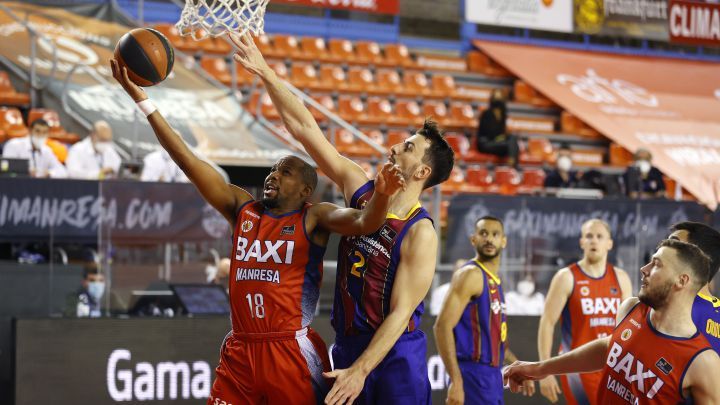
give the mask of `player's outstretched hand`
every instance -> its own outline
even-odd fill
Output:
[[[335,381],[331,390],[326,397],[324,403],[327,405],[351,405],[360,394],[364,386],[366,375],[360,371],[351,367],[347,369],[337,369],[330,372],[323,373],[324,378],[334,378]]]
[[[112,73],[114,78],[123,88],[132,99],[136,102],[144,100],[148,98],[144,90],[130,80],[128,76],[126,67],[120,67],[119,63],[115,59],[111,59],[110,62]]]
[[[503,369],[503,379],[505,386],[509,386],[510,390],[515,393],[522,392],[527,395],[526,391],[529,387],[525,383],[528,381],[534,381],[545,377],[546,375],[541,372],[538,362],[527,362],[517,361]],[[534,394],[534,383],[531,390]]]
[[[555,376],[549,376],[539,381],[541,394],[546,398],[552,403],[558,402],[558,395],[562,393],[556,378]]]
[[[229,38],[234,45],[236,50],[234,57],[235,60],[251,73],[262,77],[263,75],[271,70],[260,51],[255,44],[250,33],[240,36],[230,33]]]
[[[389,196],[391,196],[401,189],[405,190],[406,184],[401,169],[396,165],[386,162],[376,176],[374,187],[376,192]]]
[[[446,401],[446,405],[462,405],[465,403],[465,399],[463,385],[462,380],[457,382],[451,382],[449,386]]]

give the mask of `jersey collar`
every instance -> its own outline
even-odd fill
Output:
[[[714,308],[720,308],[720,299],[717,298],[711,295],[707,295],[699,292],[697,295],[701,298],[709,302],[713,305]]]
[[[499,277],[490,272],[481,262],[476,259],[473,259],[474,262],[498,285],[500,285],[501,281]]]
[[[399,217],[398,216],[394,214],[388,213],[386,217],[388,219],[406,220],[413,215],[413,213],[422,207],[419,201],[410,209],[410,210],[407,215],[403,218]]]

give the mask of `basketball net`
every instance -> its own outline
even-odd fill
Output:
[[[249,31],[256,35],[263,34],[265,10],[269,0],[185,0],[185,5],[182,11],[180,19],[175,25],[182,36],[191,36],[195,41],[202,38],[201,30],[214,38],[229,32],[242,36]]]

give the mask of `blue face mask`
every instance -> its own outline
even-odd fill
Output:
[[[99,301],[103,294],[104,294],[105,284],[104,282],[89,282],[88,285],[88,293],[95,301]]]

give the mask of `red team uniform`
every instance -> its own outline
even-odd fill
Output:
[[[682,338],[665,335],[654,328],[650,320],[650,307],[639,302],[620,323],[612,335],[605,367],[602,372],[602,378],[596,401],[604,405],[629,404],[673,405],[691,402],[682,395],[683,379],[692,360],[703,351],[712,349],[706,338],[698,331],[690,338]]]
[[[573,290],[562,312],[561,321],[561,353],[567,352],[594,340],[611,335],[615,328],[617,312],[621,303],[622,294],[615,270],[611,264],[607,264],[605,274],[597,279],[586,274],[578,264],[574,263],[568,267],[573,277]],[[564,395],[569,405],[582,405],[595,404],[595,395],[601,383],[602,372],[571,374],[560,377]]]
[[[263,403],[288,405],[322,403],[328,388],[321,372],[329,370],[329,360],[325,344],[317,333],[308,327],[314,318],[322,276],[322,263],[325,247],[314,244],[307,233],[304,224],[305,216],[310,204],[305,204],[302,209],[279,216],[268,214],[261,202],[251,201],[240,208],[233,236],[234,251],[231,257],[230,292],[232,329],[223,342],[220,359],[208,404],[242,405]]]

